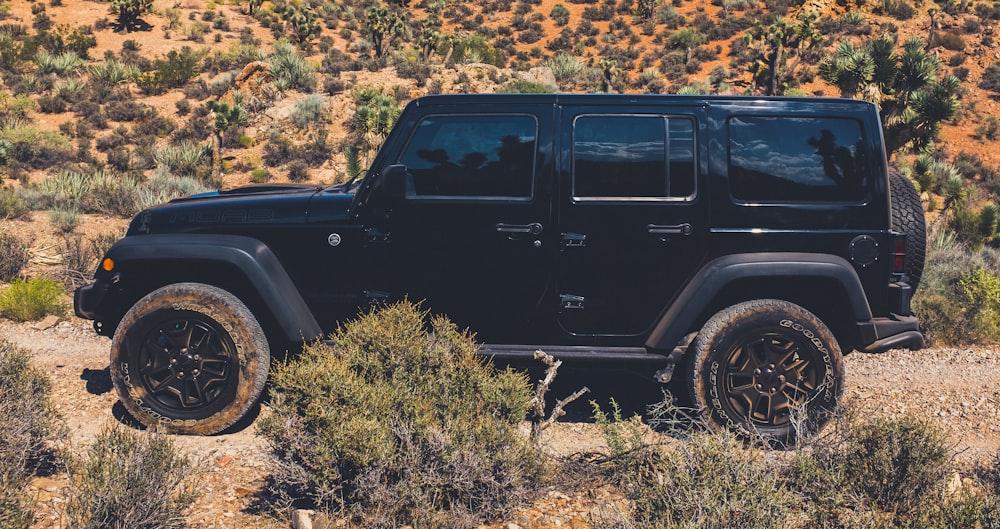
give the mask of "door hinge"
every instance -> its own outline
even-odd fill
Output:
[[[562,309],[567,310],[575,310],[584,309],[585,303],[585,298],[581,296],[566,294],[562,294],[560,297],[560,304]]]
[[[587,237],[585,234],[571,233],[563,233],[561,237],[561,243],[563,248],[574,248],[585,247]]]

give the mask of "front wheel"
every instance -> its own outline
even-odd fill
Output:
[[[760,437],[769,442],[781,445],[793,444],[797,436],[820,429],[831,417],[842,392],[844,373],[843,358],[838,344],[829,329],[814,315],[800,306],[781,300],[762,299],[736,304],[715,314],[703,327],[692,345],[689,379],[692,401],[712,429],[728,428],[745,437]]]
[[[112,342],[110,368],[112,379],[124,406],[134,417],[146,425],[168,433],[206,435],[221,432],[241,419],[257,401],[264,389],[270,364],[269,346],[260,325],[247,307],[231,293],[213,286],[196,283],[179,283],[162,287],[139,300],[126,314],[119,325]]]

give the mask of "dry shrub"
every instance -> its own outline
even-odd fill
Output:
[[[80,529],[168,529],[186,527],[184,512],[195,501],[194,487],[189,478],[193,475],[195,468],[189,459],[178,452],[169,438],[150,432],[137,432],[115,424],[102,430],[89,448],[85,458],[69,461],[71,482],[69,498],[65,510],[68,526]]]
[[[425,323],[427,314],[406,301],[366,315],[342,328],[332,338],[332,345],[316,344],[307,347],[299,359],[279,366],[273,373],[273,415],[261,420],[259,432],[269,440],[278,463],[272,476],[275,490],[287,501],[352,518],[361,527],[476,527],[486,519],[508,513],[513,506],[525,499],[542,471],[542,456],[519,428],[529,405],[530,391],[527,378],[510,370],[498,371],[477,356],[473,338],[442,317],[431,318],[429,333]]]
[[[28,263],[29,257],[28,247],[17,237],[8,233],[0,232],[0,282],[8,282],[19,275],[24,266]]]
[[[744,441],[729,432],[713,433],[703,429],[684,431],[685,440],[669,446],[648,444],[640,433],[639,417],[623,420],[613,403],[613,414],[608,418],[595,404],[595,418],[602,427],[610,450],[609,464],[612,472],[634,504],[635,511],[629,518],[619,512],[616,519],[602,521],[620,528],[739,528],[779,529],[792,526],[802,509],[799,497],[786,487],[781,473],[782,463],[778,457]]]
[[[788,483],[807,500],[808,528],[867,528],[874,529],[902,527],[929,529],[960,527],[997,527],[990,524],[1000,516],[998,498],[994,492],[983,490],[974,493],[969,490],[948,492],[948,482],[955,475],[950,448],[943,433],[925,421],[914,417],[855,421],[844,425],[844,431],[807,451],[796,454]]]
[[[13,529],[30,527],[34,517],[32,509],[34,503],[26,497],[25,489],[40,459],[44,454],[46,441],[57,436],[60,431],[58,420],[50,399],[50,385],[44,374],[30,365],[28,353],[5,341],[0,341],[0,425],[0,527]]]

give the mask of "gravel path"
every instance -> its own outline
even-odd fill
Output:
[[[898,416],[909,413],[925,417],[948,431],[961,460],[989,459],[1000,451],[1000,349],[936,348],[913,352],[900,350],[881,354],[854,353],[846,357],[847,381],[844,400],[849,408],[862,416]],[[70,430],[69,448],[80,451],[103,427],[116,421],[130,424],[112,388],[107,368],[109,340],[95,336],[86,321],[72,319],[43,330],[33,325],[0,321],[0,337],[31,352],[34,363],[52,379],[54,399]],[[234,433],[209,437],[174,436],[175,443],[202,467],[201,496],[189,520],[195,528],[250,527],[266,529],[283,526],[270,518],[252,513],[251,506],[267,474],[267,450],[251,426]],[[569,498],[557,490],[548,491],[536,504],[511,516],[514,524],[524,527],[551,525],[556,519],[575,527],[584,527],[589,512],[621,499],[613,491],[593,492],[589,498]],[[559,423],[547,433],[547,449],[557,456],[601,450],[603,443],[599,429],[585,420],[590,406],[583,402],[575,403],[570,422]],[[57,513],[66,476],[58,475],[36,480],[35,488],[43,518],[37,528],[60,527]],[[567,388],[588,384],[596,391],[588,397],[605,403],[615,387],[596,387],[605,376],[583,377],[570,373]],[[624,386],[641,400],[657,393],[654,384]],[[564,387],[553,390],[553,397],[561,397]]]

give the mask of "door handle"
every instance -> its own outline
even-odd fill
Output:
[[[543,230],[543,226],[539,223],[532,223],[523,225],[499,223],[496,226],[496,231],[500,233],[515,234],[528,234],[537,236],[541,234]]]
[[[685,223],[677,225],[661,225],[651,224],[647,225],[647,230],[650,235],[678,235],[689,236],[693,231],[692,226],[688,223]]]

